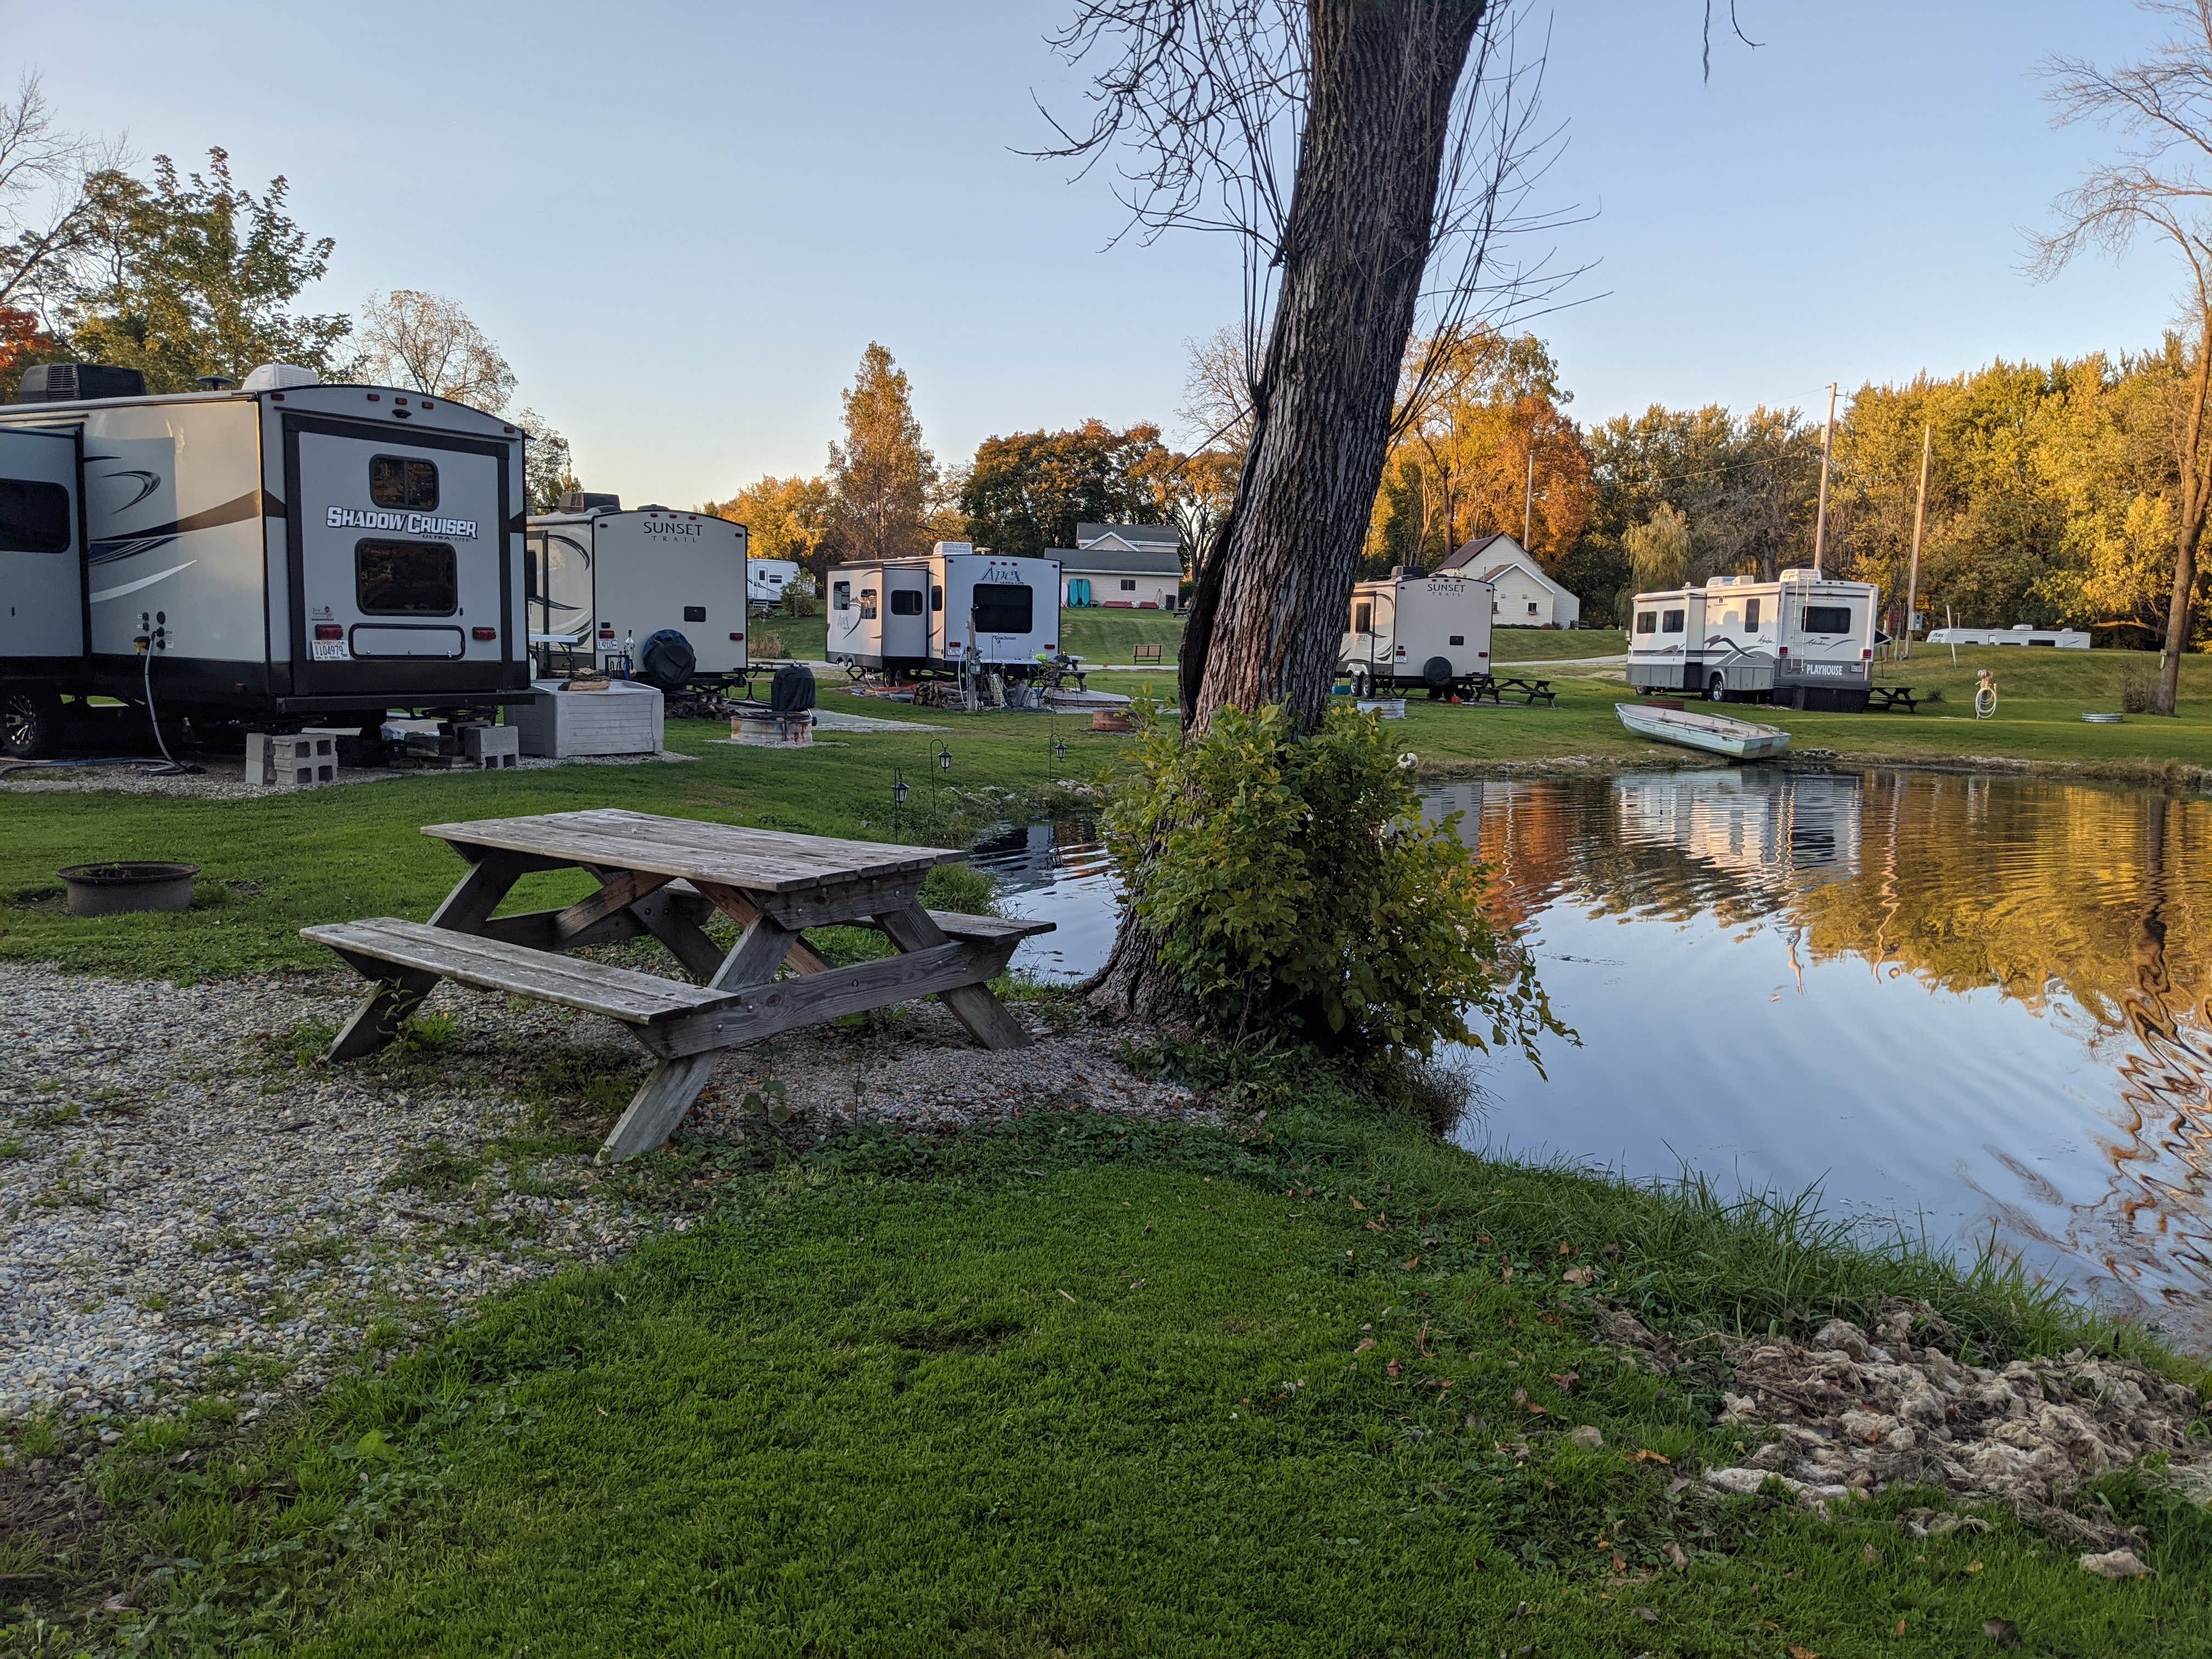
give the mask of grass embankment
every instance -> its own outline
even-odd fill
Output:
[[[105,1544],[65,1568],[82,1597],[121,1587],[159,1619],[155,1650],[234,1652],[252,1635],[298,1654],[1946,1654],[1982,1650],[1984,1620],[2014,1620],[2029,1652],[2145,1656],[2201,1652],[2212,1526],[2132,1474],[2098,1486],[2123,1520],[2150,1522],[2154,1580],[2112,1584],[2080,1571],[2074,1551],[1994,1515],[1994,1530],[1914,1540],[1893,1518],[1932,1494],[1898,1491],[1822,1521],[1772,1498],[1723,1498],[1684,1475],[1745,1455],[1744,1432],[1713,1427],[1723,1375],[1708,1364],[1654,1377],[1591,1344],[1574,1268],[1655,1319],[1796,1330],[1834,1310],[1863,1318],[1884,1294],[1926,1295],[1987,1353],[2057,1346],[2100,1335],[1997,1277],[1856,1253],[1786,1213],[1654,1197],[1562,1174],[1486,1165],[1368,1109],[1307,1071],[1261,1095],[1275,1110],[1230,1130],[1049,1116],[937,1142],[860,1135],[771,1170],[741,1154],[672,1151],[666,1189],[707,1215],[620,1265],[504,1297],[476,1322],[250,1434],[217,1409],[137,1429],[100,1469]]]
[[[727,732],[709,722],[671,722],[669,744],[699,757],[690,763],[431,776],[233,801],[84,793],[7,793],[0,847],[0,954],[103,972],[186,977],[327,963],[325,954],[295,936],[308,923],[382,914],[426,916],[460,869],[449,849],[417,834],[424,823],[608,805],[817,833],[891,839],[891,782],[902,775],[911,787],[897,832],[907,840],[963,842],[989,818],[1018,817],[1058,795],[1054,781],[1091,777],[1127,739],[1090,732],[1085,720],[1016,714],[951,715],[842,693],[825,683],[823,707],[912,725],[914,732],[823,732],[809,751],[760,751],[716,742]],[[2133,715],[2118,727],[2083,725],[2082,709],[2117,707],[2122,682],[2155,661],[2137,653],[1961,649],[1958,665],[1923,647],[1912,663],[1882,665],[1882,681],[1943,689],[1947,698],[1914,715],[1839,715],[1738,708],[1730,710],[1787,726],[1802,749],[1938,764],[2003,761],[2148,776],[2212,766],[2212,659],[2193,656],[2185,664],[2183,713],[2172,720]],[[1404,744],[1431,775],[1451,775],[1505,763],[1703,764],[1694,754],[1638,741],[1620,726],[1613,705],[1630,696],[1619,681],[1561,676],[1558,707],[1407,705]],[[55,871],[83,861],[184,858],[204,866],[195,911],[82,921],[61,915]],[[519,908],[572,895],[582,878],[548,876],[526,880],[511,902]],[[2002,701],[1994,720],[1972,719],[1973,670],[1994,663]],[[1100,676],[1102,687],[1173,696],[1172,672]],[[931,759],[939,742],[953,751],[953,768],[939,772]],[[1064,761],[1050,752],[1055,735],[1070,744]]]

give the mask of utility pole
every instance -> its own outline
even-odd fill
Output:
[[[1524,531],[1522,545],[1523,552],[1530,552],[1533,531],[1534,448],[1534,434],[1527,458],[1527,480],[1524,498]]]
[[[1908,593],[1905,609],[1902,655],[1909,660],[1912,637],[1914,609],[1917,598],[1917,580],[1924,516],[1925,501],[1932,447],[1932,422],[1924,424],[1923,452],[1908,580]]]
[[[1814,574],[1817,580],[1824,574],[1825,533],[1826,515],[1828,498],[1833,420],[1838,392],[1837,383],[1831,383],[1827,417],[1824,428],[1814,565]]]

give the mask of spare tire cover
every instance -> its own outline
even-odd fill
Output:
[[[1454,677],[1452,666],[1449,659],[1440,655],[1427,659],[1423,667],[1422,677],[1425,684],[1432,688],[1441,688],[1450,684]]]
[[[811,710],[816,704],[817,687],[812,672],[802,664],[787,664],[776,672],[770,686],[770,710],[776,714],[791,714]]]
[[[679,690],[689,682],[696,666],[696,654],[690,642],[679,630],[661,629],[646,640],[634,671],[635,677],[668,692]]]

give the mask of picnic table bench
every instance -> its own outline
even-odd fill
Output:
[[[1479,701],[1486,696],[1495,704],[1502,706],[1502,695],[1516,695],[1530,707],[1540,699],[1549,706],[1555,706],[1556,696],[1547,679],[1491,674],[1481,676],[1474,684],[1474,700]]]
[[[1155,642],[1137,644],[1133,647],[1132,659],[1134,663],[1160,663],[1163,659],[1161,644]]]
[[[916,896],[930,868],[965,855],[951,849],[854,842],[599,809],[425,827],[470,861],[470,867],[427,924],[386,917],[302,929],[376,983],[331,1046],[332,1062],[360,1058],[388,1043],[440,980],[579,1009],[617,1021],[659,1061],[605,1139],[602,1161],[625,1159],[664,1143],[706,1085],[723,1050],[801,1026],[934,994],[988,1048],[1027,1047],[1029,1036],[988,988],[1021,940],[1054,924],[925,910]],[[492,914],[523,874],[562,868],[583,868],[601,884],[596,892],[564,907],[497,917]],[[804,939],[806,928],[834,925],[872,927],[890,939],[891,956],[833,967]],[[650,934],[691,977],[682,981],[561,953]],[[718,913],[742,929],[726,952],[703,929]]]
[[[1906,686],[1877,687],[1869,689],[1868,708],[1871,712],[1894,712],[1900,708],[1908,713],[1917,713],[1917,703],[1924,699],[1914,694],[1912,688]]]

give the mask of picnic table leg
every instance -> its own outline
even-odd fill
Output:
[[[385,1046],[437,983],[437,975],[410,970],[382,981],[362,1000],[339,1034],[325,1058],[334,1063],[358,1059]],[[466,933],[478,932],[522,872],[514,859],[489,852],[472,865],[430,919],[430,925]]]
[[[939,998],[973,1036],[988,1049],[1003,1050],[1030,1047],[1032,1040],[1017,1018],[1002,1005],[987,984],[975,984],[939,993]],[[876,916],[877,924],[902,951],[914,951],[946,944],[950,939],[917,901],[903,909]]]
[[[656,1148],[668,1139],[710,1079],[723,1051],[718,1049],[660,1061],[645,1081],[603,1144],[597,1158],[601,1163],[618,1162]]]
[[[659,1061],[608,1135],[597,1157],[601,1163],[618,1162],[656,1148],[668,1139],[707,1085],[724,1050],[713,1049]],[[736,945],[720,961],[708,981],[719,988],[732,989],[772,981],[798,936],[769,916],[757,913]]]

